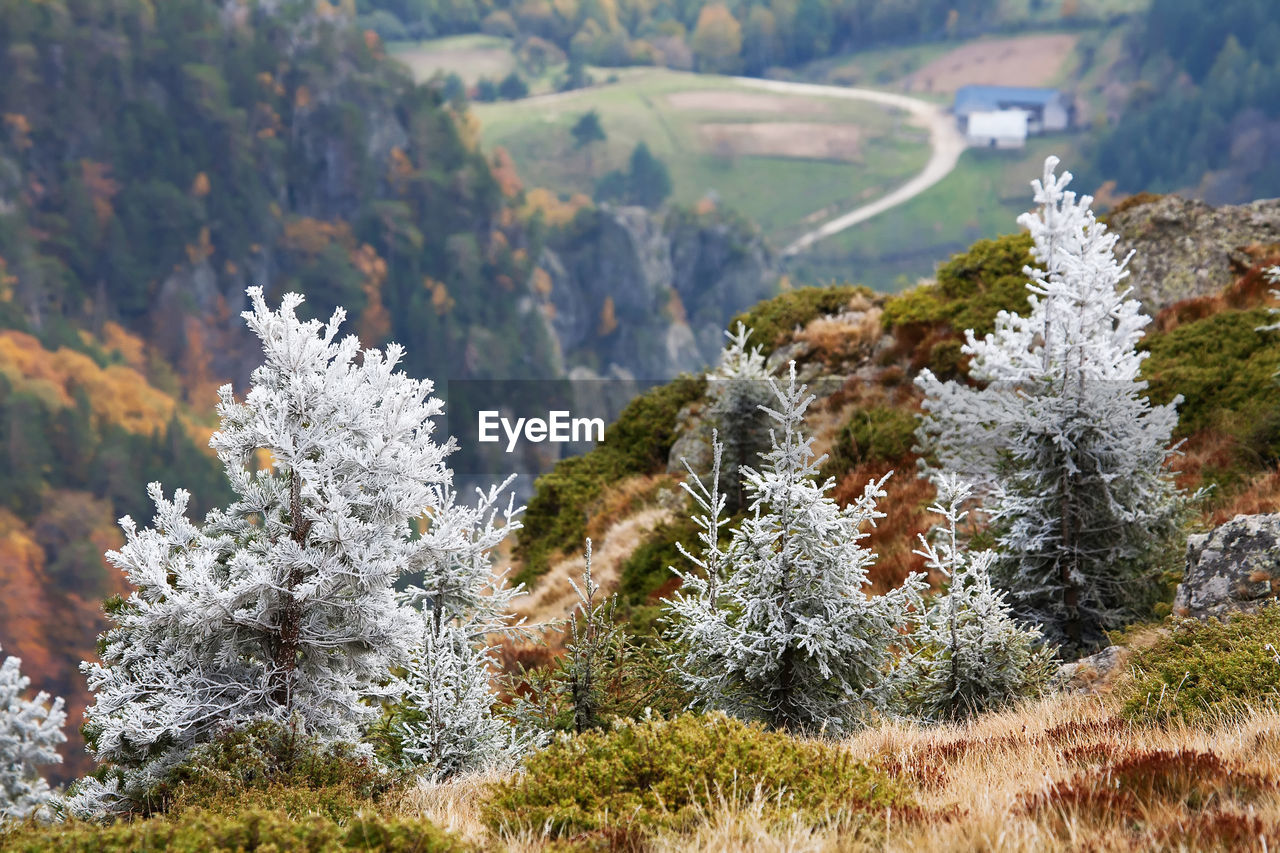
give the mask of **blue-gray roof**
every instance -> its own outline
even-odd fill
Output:
[[[985,111],[1020,106],[1045,106],[1060,95],[1058,89],[1005,86],[968,85],[958,89],[955,96],[954,111],[961,114],[977,111]]]

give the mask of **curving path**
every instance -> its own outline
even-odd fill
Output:
[[[809,248],[815,243],[878,215],[915,197],[947,176],[955,167],[966,145],[951,116],[935,104],[905,95],[868,89],[737,77],[733,79],[743,86],[777,93],[842,98],[867,101],[905,110],[930,132],[932,153],[923,170],[900,187],[875,201],[849,211],[802,235],[782,250],[783,257],[792,256]]]

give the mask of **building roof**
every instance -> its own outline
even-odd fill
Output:
[[[968,121],[968,133],[970,137],[1025,140],[1028,133],[1028,116],[1026,111],[1016,109],[997,111],[982,111],[970,113]]]
[[[954,111],[958,114],[968,114],[978,111],[993,111],[1015,106],[1042,107],[1059,97],[1060,93],[1058,89],[1005,86],[967,85],[958,89],[955,96]]]

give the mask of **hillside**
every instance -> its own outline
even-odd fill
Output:
[[[1268,850],[1280,839],[1280,753],[1276,738],[1280,612],[1273,603],[1224,621],[1168,618],[1184,552],[1164,554],[1160,595],[1141,622],[1111,634],[1114,647],[1062,668],[1038,691],[995,710],[965,712],[963,719],[923,722],[876,711],[848,734],[779,731],[717,713],[693,714],[653,636],[659,600],[680,587],[666,567],[682,563],[673,543],[693,544],[696,531],[677,489],[677,456],[707,468],[708,383],[687,375],[634,399],[593,452],[564,462],[538,483],[514,557],[535,594],[523,610],[541,620],[566,614],[573,597],[556,592],[582,571],[582,538],[595,539],[594,579],[619,598],[566,632],[549,631],[550,646],[503,645],[502,707],[536,715],[561,733],[514,771],[500,769],[442,780],[377,773],[367,758],[337,748],[321,749],[284,727],[246,726],[175,767],[144,812],[110,823],[18,824],[0,830],[0,843],[14,850],[246,849],[403,850],[956,850]],[[960,329],[990,330],[998,310],[1024,308],[1031,237],[1019,234],[979,242],[938,268],[937,280],[893,297],[850,286],[790,291],[756,305],[740,318],[765,348],[772,373],[789,360],[819,398],[806,415],[840,502],[856,501],[867,481],[895,470],[869,543],[877,553],[873,591],[885,593],[920,565],[913,536],[928,529],[932,486],[914,476],[913,434],[920,397],[911,381],[924,366],[945,377],[964,377],[969,367],[959,351]],[[1155,320],[1141,345],[1149,354],[1142,373],[1156,402],[1182,393],[1177,437],[1185,441],[1176,474],[1183,487],[1215,486],[1189,527],[1204,529],[1241,513],[1267,512],[1280,500],[1275,376],[1280,364],[1280,335],[1259,328],[1273,319],[1265,271],[1280,261],[1277,202],[1214,209],[1172,197],[1147,197],[1117,208],[1108,220],[1128,248],[1148,254],[1132,281]],[[596,657],[598,724],[575,732],[579,680],[584,646]],[[1191,277],[1165,290],[1166,263]],[[378,727],[371,747],[386,758],[385,729]]]
[[[915,538],[932,524],[925,509],[933,498],[931,487],[915,477],[914,433],[921,395],[911,381],[924,366],[943,378],[965,375],[966,363],[959,350],[963,329],[990,331],[996,312],[1025,310],[1029,238],[1019,234],[978,243],[939,267],[936,281],[890,297],[859,288],[802,289],[783,294],[740,315],[764,349],[775,376],[792,358],[818,398],[809,417],[818,452],[830,454],[822,472],[834,478],[837,498],[852,501],[869,481],[893,470],[883,507],[888,515],[871,537],[879,559],[874,576],[877,589],[889,589],[922,565]],[[1280,362],[1280,337],[1255,329],[1267,323],[1268,286],[1261,272],[1280,258],[1280,236],[1272,219],[1280,210],[1275,201],[1215,209],[1170,197],[1139,200],[1112,213],[1111,224],[1122,236],[1121,247],[1138,250],[1131,283],[1156,319],[1141,346],[1152,354],[1143,367],[1154,401],[1165,402],[1181,392],[1179,482],[1184,488],[1214,487],[1200,511],[1199,525],[1217,524],[1239,513],[1265,512],[1277,497],[1274,374]],[[516,552],[521,578],[541,586],[561,584],[584,535],[608,546],[614,531],[633,543],[611,569],[635,625],[647,624],[657,600],[674,589],[666,567],[679,562],[675,542],[689,542],[695,530],[667,507],[688,456],[698,471],[708,467],[707,399],[687,378],[642,396],[611,429],[602,448],[562,464],[539,482],[529,505],[529,525]],[[1169,575],[1164,593],[1166,614],[1177,575]],[[677,423],[677,429],[654,429],[653,423]]]

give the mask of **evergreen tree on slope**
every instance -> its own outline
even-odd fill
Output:
[[[963,352],[971,357],[970,373],[983,387],[940,381],[926,369],[916,380],[927,396],[919,436],[941,465],[988,489],[985,505],[997,536],[1000,558],[994,569],[1020,617],[1043,627],[1047,640],[1081,652],[1105,643],[1104,629],[1118,625],[1140,605],[1150,578],[1143,572],[1157,551],[1175,535],[1183,500],[1169,477],[1170,438],[1176,423],[1176,400],[1165,406],[1151,406],[1138,372],[1145,355],[1135,349],[1150,319],[1120,285],[1129,273],[1113,253],[1117,238],[1091,214],[1091,198],[1067,190],[1071,174],[1056,175],[1057,158],[1048,158],[1042,180],[1033,183],[1039,210],[1018,219],[1033,235],[1036,268],[1028,267],[1029,309],[1025,316],[1001,311],[993,333],[978,341],[970,329]]]
[[[724,331],[728,342],[715,369],[707,374],[711,416],[724,443],[722,454],[726,510],[732,515],[745,506],[744,482],[740,470],[768,447],[768,419],[761,409],[773,400],[773,393],[768,383],[770,376],[760,346],[749,347],[751,332],[741,321],[734,332]]]
[[[891,654],[924,581],[914,574],[900,588],[882,596],[869,596],[865,590],[875,555],[859,544],[881,513],[875,509],[885,479],[869,483],[860,499],[842,510],[827,494],[834,482],[819,483],[811,439],[802,435],[804,413],[813,399],[796,381],[794,362],[786,386],[770,381],[778,407],[765,410],[775,424],[771,450],[763,456],[759,470],[744,468],[751,514],[733,533],[722,560],[727,570],[712,597],[708,578],[697,572],[679,573],[684,585],[671,601],[668,616],[672,637],[684,650],[674,661],[690,690],[703,704],[793,731],[834,735],[857,727],[871,709],[885,708],[892,694]],[[713,548],[720,498],[711,495],[703,545]],[[708,552],[704,564],[721,558]]]
[[[402,347],[360,351],[356,337],[336,338],[345,313],[339,308],[327,324],[295,317],[303,297],[287,293],[278,312],[269,311],[259,287],[249,289],[253,309],[243,315],[263,343],[264,360],[243,403],[235,400],[229,385],[220,389],[221,427],[211,440],[238,497],[231,507],[211,512],[200,527],[185,517],[189,495],[181,489],[168,501],[156,482],[148,489],[157,509],[153,528],[140,531],[129,517],[122,520],[127,543],[107,558],[124,572],[136,592],[107,606],[116,625],[100,639],[102,662],[83,665],[96,700],[86,713],[86,737],[97,759],[112,766],[103,779],[85,779],[70,802],[73,812],[90,815],[127,807],[141,798],[195,746],[242,722],[264,719],[299,728],[322,742],[357,742],[383,699],[398,697],[403,686],[390,672],[405,664],[422,635],[422,614],[399,601],[394,585],[405,574],[434,578],[455,553],[463,529],[475,518],[455,519],[446,458],[453,445],[433,442],[433,418],[443,411],[429,381],[415,381],[398,370]],[[412,523],[424,514],[433,521],[427,533],[415,537]]]
[[[909,713],[930,720],[949,720],[997,708],[1036,693],[1055,669],[1052,651],[1042,645],[1039,630],[1018,626],[1003,593],[993,588],[990,571],[997,555],[991,549],[969,554],[958,543],[958,528],[968,514],[963,507],[972,489],[951,473],[938,478],[938,498],[930,509],[945,519],[930,540],[920,536],[921,548],[915,552],[925,558],[927,567],[948,579],[948,588],[932,599],[911,639],[915,650],[903,665],[900,680],[903,706]]]
[[[20,672],[20,658],[7,656],[0,665],[0,825],[10,819],[21,819],[34,814],[43,816],[54,797],[46,781],[35,769],[42,765],[61,763],[62,759],[56,750],[67,739],[62,729],[66,718],[61,697],[51,701],[47,693],[42,692],[30,699],[24,698],[31,680]]]
[[[496,665],[487,635],[515,630],[509,610],[510,603],[523,589],[506,585],[505,573],[495,574],[491,550],[520,525],[510,497],[505,508],[499,513],[499,500],[510,480],[481,494],[475,507],[459,505],[452,490],[444,488],[431,532],[441,550],[434,573],[421,586],[409,586],[399,598],[405,605],[421,610],[420,639],[411,650],[405,669],[403,697],[391,713],[390,730],[401,751],[404,765],[418,768],[437,781],[460,773],[511,764],[532,743],[492,713],[496,698],[489,684]]]

